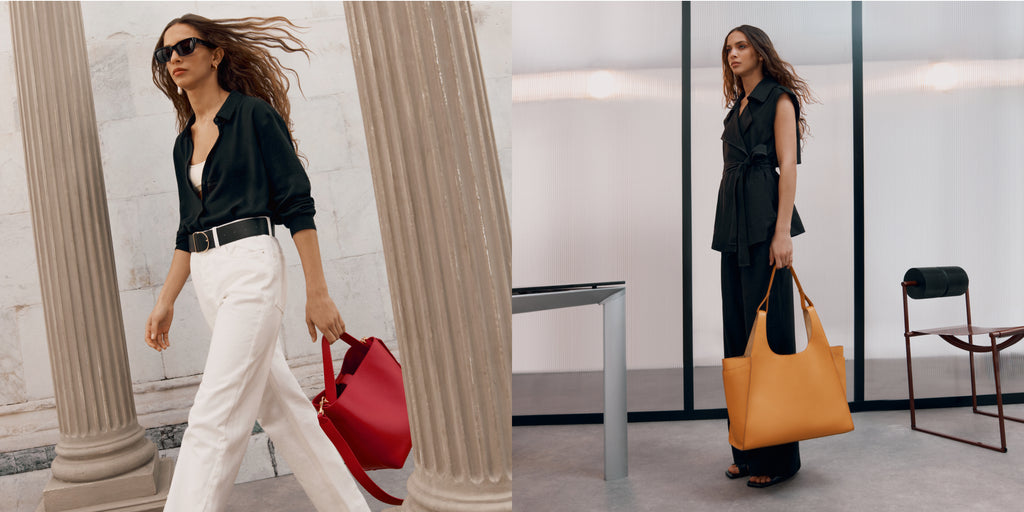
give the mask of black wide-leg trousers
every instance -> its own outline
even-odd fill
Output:
[[[721,260],[721,283],[725,357],[743,356],[756,315],[756,311],[767,291],[773,268],[769,264],[770,240],[750,247],[750,266],[740,267],[736,252],[723,252]],[[767,313],[767,339],[774,352],[780,354],[795,354],[795,339],[793,283],[789,268],[776,271]],[[747,465],[752,476],[785,476],[793,474],[800,468],[799,444],[795,442],[787,444],[743,451],[732,447],[734,463],[739,466]]]

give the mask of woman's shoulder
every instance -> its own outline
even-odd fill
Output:
[[[792,97],[795,97],[795,93],[789,88],[777,82],[774,78],[766,77],[767,93],[765,96],[768,101],[776,101],[781,95],[786,94]]]
[[[768,95],[768,102],[776,105],[780,97],[784,96],[788,96],[793,103],[795,108],[799,108],[799,100],[795,92],[791,89],[773,80],[772,87]]]

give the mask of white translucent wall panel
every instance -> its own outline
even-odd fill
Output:
[[[742,3],[693,3],[691,17],[692,34],[692,174],[694,337],[695,366],[720,366],[722,342],[720,254],[710,249],[718,188],[723,166],[721,132],[726,111],[722,91],[721,46],[729,30],[744,23],[760,27],[770,36],[780,56],[794,65],[798,74],[805,79],[821,102],[804,107],[812,135],[803,147],[802,164],[798,166],[796,204],[807,231],[794,239],[794,266],[805,289],[815,303],[831,343],[844,345],[848,358],[853,358],[853,187],[850,5],[846,3]],[[797,328],[798,348],[807,343],[802,328]],[[698,397],[697,407],[719,407],[725,403],[703,403]],[[720,381],[694,384],[720,387]]]
[[[652,97],[640,99],[580,99],[514,102],[512,117],[514,174],[507,192],[513,237],[513,283],[514,287],[620,280],[627,281],[627,360],[630,369],[682,367],[682,302],[681,95],[673,97]],[[592,370],[602,369],[602,324],[600,306],[513,315],[513,371],[517,373]],[[679,86],[681,73],[676,69],[628,72],[634,80]]]
[[[677,2],[526,2],[506,4],[511,23],[511,66],[514,77],[512,176],[505,178],[513,241],[513,287],[615,280],[627,280],[627,355],[629,368],[678,368],[682,366],[681,191],[681,4]],[[602,320],[600,306],[513,315],[513,373],[589,371],[602,368]],[[588,96],[587,74],[595,69],[612,71],[617,93],[600,100]]]
[[[691,66],[697,68],[720,66],[722,45],[730,29],[746,24],[761,28],[769,35],[781,57],[793,64],[809,65],[851,62],[851,6],[849,2],[756,2],[692,2],[691,7]]]
[[[682,52],[681,2],[651,1],[588,2],[568,1],[525,1],[504,3],[512,29],[511,65],[514,74],[601,68],[622,69],[644,69],[665,67],[669,64],[680,65]]]
[[[1024,174],[1021,163],[1024,159],[1024,40],[1020,29],[1024,14],[1024,3],[876,3],[864,3],[865,69],[865,228],[866,358],[905,358],[900,282],[906,269],[917,266],[961,265],[971,277],[973,321],[980,325],[1024,325],[1024,272],[1020,264],[1024,247]],[[964,304],[962,298],[911,302],[911,328],[964,323]],[[957,356],[966,359],[966,355],[935,338],[932,343],[914,342],[914,356]],[[895,395],[905,397],[905,387]]]

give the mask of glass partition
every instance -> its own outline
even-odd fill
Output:
[[[864,55],[866,365],[865,396],[867,400],[908,398],[901,283],[905,271],[912,267],[957,265],[969,273],[973,322],[982,326],[1024,325],[1024,301],[1020,289],[1024,281],[1024,268],[1020,265],[1024,224],[1024,173],[1021,168],[1024,153],[1024,37],[1020,29],[1024,14],[1024,3],[947,2],[907,3],[869,2],[863,3]],[[932,336],[913,339],[915,396],[923,397],[970,395],[970,371],[967,354]],[[964,297],[910,302],[911,329],[966,323]],[[1003,393],[1024,391],[1024,358],[1019,344],[1002,355]],[[994,393],[991,358],[983,355],[976,364],[980,393]]]
[[[820,102],[803,107],[810,127],[810,138],[803,146],[802,163],[798,168],[797,206],[807,231],[794,239],[794,267],[808,295],[814,300],[831,344],[842,344],[852,369],[854,324],[853,261],[853,206],[851,6],[844,2],[696,2],[691,5],[692,195],[693,267],[694,365],[694,401],[696,409],[725,408],[721,379],[722,335],[720,272],[720,254],[710,248],[719,181],[723,172],[721,126],[726,113],[722,88],[721,48],[728,32],[738,25],[751,24],[767,32],[780,56],[793,65],[800,76],[805,79]],[[797,327],[797,350],[807,345],[804,330]],[[848,370],[848,396],[853,398],[852,371]]]
[[[720,135],[725,114],[719,53],[728,30],[743,23],[758,26],[770,35],[781,57],[794,65],[820,101],[803,106],[811,128],[798,172],[797,205],[808,231],[794,240],[795,267],[824,324],[830,342],[846,347],[849,399],[854,396],[854,255],[864,251],[865,400],[906,399],[907,389],[900,280],[908,267],[958,265],[970,273],[973,322],[978,325],[1024,325],[1024,269],[1017,263],[1024,248],[1024,203],[1019,198],[1024,182],[1019,163],[1024,157],[1024,36],[1019,29],[1024,3],[921,3],[867,2],[862,4],[863,68],[864,247],[854,247],[852,5],[845,2],[697,2],[690,4],[690,27],[668,28],[681,14],[677,4],[646,4],[637,12],[622,4],[527,4],[510,10],[519,38],[516,51],[538,55],[514,72],[514,169],[506,182],[513,233],[513,285],[518,286],[613,280],[627,280],[630,410],[683,410],[681,258],[692,267],[694,386],[695,409],[724,408],[721,382],[722,335],[718,253],[709,249],[722,164]],[[600,412],[601,312],[596,308],[515,315],[513,319],[513,414]],[[914,340],[916,396],[947,397],[970,394],[968,355],[937,339]],[[963,297],[910,302],[911,329],[964,323],[964,304]],[[1024,392],[1024,347],[1021,343],[1001,356],[1004,393]],[[691,89],[682,92],[678,68],[656,58],[682,38],[689,40]],[[993,393],[991,358],[981,357],[976,365],[980,393]],[[691,162],[691,196],[682,199],[678,172],[683,157]],[[690,123],[691,154],[678,155],[679,121]],[[681,223],[692,225],[692,253],[681,254]],[[677,95],[689,93],[691,117],[683,120]],[[576,51],[575,65],[553,63]],[[681,219],[682,200],[689,200],[690,218]],[[798,349],[806,343],[802,329],[797,329]]]
[[[512,169],[504,169],[513,241],[512,286],[521,287],[612,281],[626,281],[628,410],[682,410],[682,168],[681,4],[653,2],[624,3],[612,2],[508,3],[513,44]],[[513,415],[596,413],[602,412],[603,323],[600,305],[513,315]]]

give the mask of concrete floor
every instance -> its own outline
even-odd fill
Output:
[[[1024,424],[1007,422],[1008,453],[1000,453],[909,430],[908,411],[855,413],[855,432],[801,443],[802,469],[793,479],[770,489],[749,489],[742,480],[728,480],[723,472],[731,462],[725,420],[630,424],[629,429],[630,476],[610,483],[602,480],[602,426],[514,427],[513,433],[514,510],[605,511],[926,511],[966,511],[1019,510],[1024,496],[1024,482],[1019,473],[1024,464]],[[919,411],[918,426],[977,436],[982,440],[998,443],[997,420],[971,414],[968,408]],[[1024,405],[1009,406],[1006,413],[1024,416]]]

